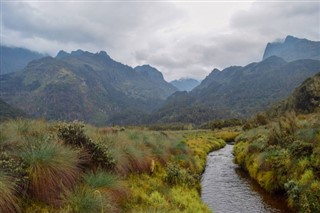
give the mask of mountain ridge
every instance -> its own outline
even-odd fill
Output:
[[[129,120],[140,119],[136,115],[149,112],[157,107],[171,94],[177,90],[174,87],[162,78],[151,77],[128,66],[115,61],[108,56],[106,52],[92,53],[86,51],[79,50],[69,53],[59,51],[56,57],[47,57],[31,61],[23,70],[23,71],[0,76],[1,90],[1,97],[10,104],[14,106],[20,106],[25,111],[36,117],[43,117],[47,119],[82,120],[99,125],[125,122],[116,120],[112,117],[120,117],[128,111],[132,111],[131,115],[124,119]]]

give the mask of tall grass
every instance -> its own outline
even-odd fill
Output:
[[[28,193],[30,197],[49,204],[58,205],[62,194],[66,189],[72,189],[79,177],[80,170],[78,166],[79,162],[79,152],[63,145],[61,143],[49,140],[50,141],[42,141],[38,143],[32,144],[21,151],[20,156],[27,166],[27,171],[29,175],[29,180]]]
[[[288,196],[288,205],[293,208],[296,212],[320,212],[320,131],[320,118],[318,114],[313,114],[297,117],[292,113],[288,113],[276,121],[269,123],[268,129],[260,128],[250,130],[237,137],[237,142],[234,147],[235,162],[249,172],[250,176],[258,182],[265,189],[272,193],[285,191]]]
[[[18,204],[19,200],[17,196],[15,195],[17,194],[15,185],[12,181],[9,176],[5,175],[1,170],[0,172],[0,212],[21,212],[21,210]]]
[[[78,187],[72,192],[67,193],[64,198],[65,205],[63,209],[59,212],[63,212],[70,213],[68,212],[85,213],[91,212],[94,213],[100,213],[115,212],[113,208],[111,199],[107,196],[106,195],[102,196],[100,192],[97,190],[92,190],[91,188],[83,187]]]
[[[0,206],[0,212],[20,211],[25,212],[117,212],[146,212],[150,211],[161,212],[191,212],[193,208],[200,211],[207,212],[207,207],[200,201],[200,175],[204,168],[206,156],[209,151],[223,147],[225,144],[223,140],[215,138],[212,132],[196,133],[192,134],[172,131],[168,132],[147,131],[140,129],[113,128],[98,128],[78,122],[67,123],[55,122],[50,123],[42,120],[19,120],[7,121],[0,124],[0,169],[7,172],[5,176],[0,173]],[[15,194],[20,189],[25,189],[22,194]],[[190,194],[180,194],[182,191]],[[182,201],[188,199],[187,203]]]

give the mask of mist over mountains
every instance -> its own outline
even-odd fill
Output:
[[[189,78],[180,78],[182,79],[171,81],[170,83],[177,88],[178,88],[179,91],[190,91],[200,84],[200,82],[198,80]]]
[[[1,93],[1,99],[14,108],[20,109],[30,116],[37,118],[41,117],[51,120],[82,120],[96,125],[117,124],[125,125],[130,124],[169,123],[182,122],[199,124],[211,119],[244,118],[265,109],[281,99],[287,98],[289,94],[307,78],[320,72],[319,49],[319,42],[287,36],[283,43],[267,43],[262,62],[251,63],[245,66],[232,66],[221,70],[215,69],[200,83],[193,79],[185,79],[173,81],[169,83],[165,81],[161,72],[150,65],[142,65],[134,68],[113,60],[104,50],[94,54],[80,49],[69,53],[62,50],[54,57],[40,57],[35,60],[31,59],[29,63],[22,69],[5,69],[12,73],[0,75]],[[11,67],[14,60],[20,53],[6,55],[6,67]]]
[[[305,39],[301,39],[288,35],[283,42],[276,42],[268,43],[264,52],[263,59],[263,60],[271,56],[276,56],[280,57],[289,62],[292,61],[302,59],[313,59],[320,60],[320,41],[312,41]]]
[[[23,48],[13,48],[0,45],[1,51],[1,57],[2,57],[0,69],[0,74],[4,74],[19,71],[23,69],[30,61],[41,58],[46,56],[46,55]]]

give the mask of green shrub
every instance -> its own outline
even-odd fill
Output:
[[[185,169],[180,167],[175,164],[171,163],[169,163],[166,167],[166,172],[165,181],[170,184],[173,185],[181,185],[194,186],[197,180],[198,181],[199,180],[199,176],[191,174],[188,169]]]
[[[299,140],[295,141],[291,144],[288,146],[290,153],[291,151],[292,156],[295,156],[297,158],[305,157],[306,156],[310,156],[312,154],[313,150],[313,145],[309,143],[304,142],[302,141]]]
[[[111,151],[106,143],[98,143],[93,141],[88,137],[85,135],[84,130],[84,124],[80,122],[74,121],[74,122],[67,124],[69,123],[63,123],[58,126],[58,137],[64,141],[65,143],[78,148],[82,148],[86,149],[89,153],[93,161],[104,168],[111,169],[115,168],[115,159],[114,159]]]
[[[12,180],[15,184],[19,186],[20,190],[22,193],[22,195],[25,188],[26,182],[27,184],[28,179],[26,171],[26,165],[18,158],[14,158],[10,156],[5,152],[0,152],[0,170],[4,172],[9,175],[14,180]]]

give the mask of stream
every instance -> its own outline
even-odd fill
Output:
[[[205,171],[203,174],[201,183],[202,187],[202,200],[216,213],[286,213],[291,212],[287,207],[285,197],[280,195],[271,195],[263,189],[243,171],[237,165],[233,163],[233,155],[232,153],[233,145],[227,144],[225,147],[219,150],[211,152],[207,157],[207,163]]]

